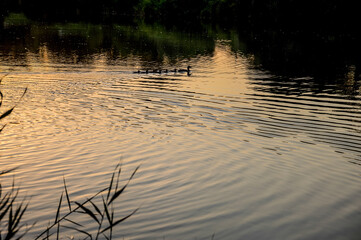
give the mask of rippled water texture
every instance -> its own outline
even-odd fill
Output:
[[[31,196],[30,206],[26,216],[27,222],[38,221],[31,234],[39,233],[54,218],[59,198],[63,188],[62,176],[66,177],[70,196],[75,200],[84,199],[107,185],[113,168],[122,159],[123,166],[122,178],[127,179],[137,166],[141,167],[117,206],[120,218],[140,206],[140,211],[116,228],[114,235],[118,239],[211,239],[214,233],[214,239],[359,239],[361,232],[361,173],[361,102],[359,77],[352,66],[348,66],[348,73],[336,81],[322,81],[323,76],[284,77],[259,67],[253,54],[234,48],[234,42],[225,36],[215,40],[205,37],[163,32],[152,38],[144,32],[133,30],[130,38],[122,37],[129,29],[111,32],[116,41],[103,38],[103,48],[92,46],[84,39],[100,37],[88,29],[68,32],[62,28],[47,29],[49,38],[37,33],[43,31],[41,27],[33,27],[22,40],[9,35],[1,44],[0,66],[1,76],[8,74],[2,81],[1,89],[4,95],[4,110],[16,104],[24,89],[28,91],[11,116],[2,122],[8,124],[1,134],[0,169],[21,167],[13,173],[23,195]],[[175,68],[184,67],[192,65],[192,74],[135,74],[132,72],[149,67]],[[12,182],[12,175],[2,176],[1,183]]]

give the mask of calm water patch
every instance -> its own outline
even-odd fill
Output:
[[[360,200],[361,160],[361,101],[358,69],[354,66],[346,66],[344,72],[331,76],[322,75],[284,76],[266,68],[259,58],[231,35],[219,37],[171,32],[159,28],[141,27],[75,25],[11,27],[4,29],[0,44],[0,75],[9,74],[2,81],[1,89],[4,94],[4,109],[13,106],[26,86],[29,91],[13,113],[6,121],[8,125],[1,134],[0,169],[21,167],[13,173],[23,192],[32,198],[26,218],[29,222],[38,221],[31,234],[40,232],[54,216],[63,187],[62,176],[66,177],[70,195],[75,200],[84,199],[105,186],[115,165],[122,159],[124,167],[123,180],[141,163],[141,167],[117,207],[120,218],[140,206],[139,212],[123,223],[114,233],[116,238],[136,239],[209,239],[214,234],[216,239],[357,239],[360,235],[361,211]],[[192,65],[192,74],[171,73],[134,74],[138,69],[157,68],[167,69],[182,68]],[[13,181],[10,175],[1,179],[4,183]]]

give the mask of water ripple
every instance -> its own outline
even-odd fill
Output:
[[[10,124],[2,134],[0,168],[21,167],[16,173],[23,189],[33,196],[31,207],[40,223],[35,232],[52,217],[62,190],[62,175],[66,177],[73,199],[82,199],[106,184],[113,167],[123,158],[125,172],[121,179],[126,180],[132,170],[141,163],[141,168],[117,207],[124,214],[140,206],[141,210],[114,233],[117,238],[148,239],[164,238],[173,239],[196,237],[210,239],[214,232],[217,239],[263,239],[269,236],[276,239],[328,239],[342,234],[351,238],[357,232],[360,210],[357,201],[360,197],[361,133],[360,109],[361,100],[357,95],[351,98],[336,94],[310,94],[307,84],[311,82],[309,78],[277,82],[268,73],[249,67],[246,59],[234,58],[226,44],[222,43],[213,56],[190,63],[194,66],[192,75],[156,74],[142,75],[134,74],[123,66],[108,70],[102,65],[99,71],[82,66],[81,71],[59,64],[58,68],[65,71],[42,71],[38,64],[34,71],[13,72],[3,81],[2,90],[7,98],[4,107],[12,106],[24,87],[30,90],[9,120]],[[138,64],[129,61],[129,68]]]

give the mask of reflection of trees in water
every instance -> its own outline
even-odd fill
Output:
[[[245,54],[252,54],[254,66],[269,72],[276,77],[262,81],[262,79],[254,81],[255,87],[262,91],[270,91],[274,93],[291,94],[300,94],[308,92],[317,93],[339,93],[349,95],[356,95],[360,94],[360,63],[359,58],[360,48],[356,39],[349,39],[347,35],[315,35],[308,33],[307,35],[301,32],[289,33],[270,31],[269,32],[255,33],[243,35],[240,37],[244,43],[241,48],[234,47],[233,51],[241,51]]]
[[[142,65],[147,66],[150,64],[161,64],[166,58],[168,62],[175,64],[180,60],[193,58],[199,55],[208,55],[213,53],[214,47],[214,42],[212,39],[183,33],[169,32],[162,28],[158,28],[130,26],[126,27],[120,26],[107,26],[79,24],[69,24],[65,25],[55,25],[46,27],[36,26],[27,26],[5,29],[1,31],[8,37],[1,37],[1,49],[3,57],[13,55],[19,52],[19,57],[12,60],[19,61],[27,51],[38,54],[40,50],[45,48],[54,56],[51,61],[59,63],[80,63],[93,64],[95,54],[105,54],[108,64],[113,64],[118,60],[133,56],[139,57]],[[15,41],[21,37],[22,41]]]
[[[111,62],[115,60],[120,56],[124,57],[129,56],[138,56],[141,60],[141,64],[146,67],[151,65],[164,63],[165,59],[172,65],[176,64],[180,61],[193,58],[199,55],[208,55],[213,54],[215,42],[210,38],[203,38],[197,34],[193,35],[179,32],[169,31],[160,27],[154,27],[144,26],[135,28],[134,26],[131,27],[117,26],[112,30],[110,45],[108,47],[109,51],[108,60]]]
[[[11,31],[5,30],[0,29],[0,56],[2,62],[9,63],[13,62],[19,66],[27,66],[28,64],[26,57],[26,52],[29,45],[25,43],[29,40],[24,36],[26,36],[27,30],[22,27],[14,27]]]
[[[251,61],[253,66],[269,72],[276,77],[267,80],[257,79],[252,82],[255,88],[261,91],[269,91],[282,94],[327,93],[339,93],[349,95],[360,94],[360,65],[359,56],[360,48],[355,41],[349,41],[347,36],[337,35],[316,35],[270,31],[264,32],[226,33],[208,31],[208,37],[195,33],[191,34],[167,30],[159,26],[122,26],[118,25],[106,26],[87,24],[57,24],[46,26],[29,25],[13,26],[0,30],[0,46],[2,62],[11,63],[16,66],[24,66],[28,64],[26,56],[29,52],[54,63],[95,65],[95,56],[101,54],[105,56],[106,65],[117,65],[121,59],[125,60],[130,57],[137,57],[144,68],[160,67],[165,63],[169,65],[176,65],[184,60],[195,58],[201,56],[212,56],[214,51],[216,38],[229,39],[232,51],[247,57]]]

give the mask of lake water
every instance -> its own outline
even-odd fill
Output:
[[[282,42],[283,50],[274,42],[266,44],[269,39],[245,38],[235,32],[198,34],[169,31],[160,27],[108,26],[77,24],[53,25],[10,25],[1,30],[0,45],[0,76],[4,76],[0,87],[5,97],[1,112],[17,104],[15,111],[0,124],[8,124],[1,134],[0,170],[20,167],[11,174],[2,176],[1,183],[8,188],[14,176],[23,196],[31,197],[25,220],[29,223],[38,221],[27,237],[32,238],[54,220],[65,176],[71,200],[81,201],[108,185],[114,167],[121,161],[124,166],[120,181],[124,184],[135,168],[142,165],[115,206],[118,219],[140,207],[139,211],[114,229],[114,239],[213,239],[245,239],[361,239],[361,84],[358,65],[340,55],[323,55],[328,49],[320,49],[308,44],[304,53],[297,42],[293,45]],[[132,71],[157,68],[167,69],[186,68],[188,64],[192,66],[191,76],[181,73],[165,73],[137,74]],[[73,236],[77,239],[83,235],[64,229],[64,239]],[[23,99],[19,100],[25,88],[29,88]]]

